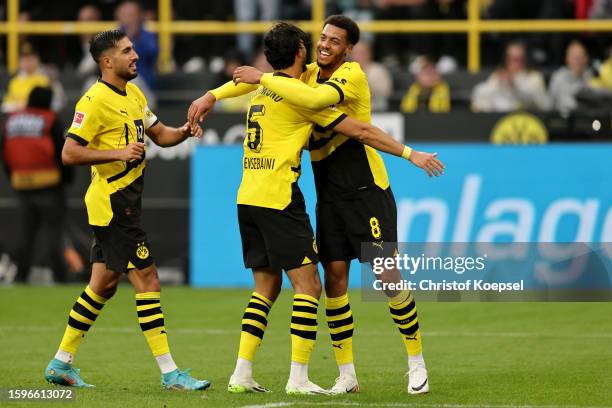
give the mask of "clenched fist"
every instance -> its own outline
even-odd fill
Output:
[[[128,162],[135,160],[140,160],[144,157],[145,149],[145,143],[130,143],[125,148],[118,150],[119,154],[118,156],[119,160],[123,161]]]

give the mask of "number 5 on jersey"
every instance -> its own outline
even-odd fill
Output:
[[[247,127],[247,145],[253,152],[259,153],[261,150],[263,139],[263,130],[258,122],[259,119],[264,116],[265,112],[265,105],[252,105],[249,110],[248,114]]]

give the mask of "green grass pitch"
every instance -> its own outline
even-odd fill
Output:
[[[360,292],[352,292],[351,301],[355,318],[354,355],[362,392],[354,395],[334,397],[288,397],[284,392],[290,361],[290,339],[288,327],[292,292],[284,290],[271,312],[268,329],[255,361],[255,379],[274,392],[266,395],[230,395],[225,390],[235,361],[239,337],[240,320],[250,292],[246,290],[204,290],[171,287],[163,290],[162,300],[172,353],[180,368],[192,367],[194,376],[211,380],[213,385],[207,392],[193,393],[169,392],[161,389],[158,369],[137,324],[132,287],[122,285],[87,336],[77,356],[75,367],[81,368],[84,380],[97,385],[95,389],[77,390],[76,403],[45,403],[41,406],[116,407],[304,407],[308,406],[429,407],[459,408],[481,406],[506,407],[612,407],[612,303],[443,303],[421,302],[418,307],[431,386],[431,394],[411,396],[406,393],[406,359],[403,345],[384,303],[362,302]],[[46,388],[42,371],[55,352],[64,329],[68,311],[82,290],[81,286],[0,288],[0,388]],[[331,386],[337,374],[329,337],[320,307],[318,339],[310,368],[311,379],[325,388]],[[35,404],[19,402],[11,406],[31,406]]]

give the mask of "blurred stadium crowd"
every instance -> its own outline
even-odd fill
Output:
[[[567,120],[558,126],[565,135],[570,133],[573,118],[584,114],[590,132],[593,112],[598,111],[609,119],[612,103],[612,31],[601,33],[594,32],[518,34],[483,34],[481,38],[481,71],[472,74],[466,69],[467,34],[382,34],[362,33],[361,41],[354,47],[351,58],[361,64],[370,82],[373,112],[453,112],[442,125],[444,133],[452,133],[458,121],[477,122],[487,115],[473,115],[468,112],[500,113],[526,110],[552,116],[555,121],[559,116]],[[247,63],[265,72],[271,70],[261,50],[261,36],[252,34],[224,35],[177,35],[173,37],[171,69],[159,72],[157,35],[147,30],[147,21],[157,21],[157,0],[119,0],[63,1],[19,0],[19,21],[116,21],[132,41],[139,56],[137,85],[145,92],[150,107],[160,115],[183,119],[189,104],[203,93],[232,79],[234,69]],[[31,91],[37,87],[52,88],[49,111],[58,112],[56,127],[65,125],[72,116],[75,102],[98,77],[98,68],[89,54],[90,35],[20,35],[19,71],[11,76],[6,70],[6,36],[0,36],[0,93],[2,112],[17,114],[27,106]],[[62,176],[53,187],[54,195],[50,200],[17,189],[18,203],[6,201],[0,209],[14,217],[17,210],[38,211],[45,215],[50,207],[64,210],[49,220],[20,217],[30,223],[18,228],[29,233],[19,240],[19,248],[10,259],[2,247],[11,240],[8,233],[0,244],[0,281],[10,274],[17,281],[26,281],[36,229],[47,221],[57,224],[49,239],[57,241],[56,255],[61,253],[70,272],[84,272],[86,250],[75,250],[79,242],[89,243],[89,235],[56,232],[66,214],[66,202],[63,189],[70,179]],[[174,20],[235,21],[310,20],[312,6],[310,0],[172,0]],[[466,20],[468,0],[326,0],[326,15],[343,13],[359,22],[377,20]],[[612,0],[480,0],[481,19],[610,19],[612,24]],[[244,112],[249,96],[219,101],[214,108],[226,112]],[[0,0],[0,20],[6,20],[7,3]],[[63,268],[53,279],[61,282],[67,275],[67,270]],[[61,131],[55,154],[63,141]],[[582,129],[574,140],[582,140]],[[81,203],[82,190],[75,195]],[[427,126],[435,126],[426,116]],[[414,134],[420,131],[411,126]],[[457,139],[466,140],[461,134]]]
[[[352,57],[362,65],[370,81],[374,111],[447,112],[451,110],[469,109],[480,112],[504,112],[522,109],[568,113],[577,108],[581,97],[591,100],[612,90],[612,33],[498,34],[484,35],[482,43],[482,71],[475,75],[466,72],[466,34],[363,34],[361,42],[354,49]],[[20,4],[20,21],[115,21],[127,32],[140,56],[138,85],[144,89],[153,107],[159,93],[174,100],[188,100],[191,95],[172,93],[173,81],[160,79],[156,68],[158,55],[157,36],[146,29],[146,22],[157,20],[157,1],[96,0],[92,1],[65,0],[59,8],[53,1],[23,0]],[[20,71],[11,81],[3,97],[3,112],[12,111],[25,103],[28,91],[35,85],[52,84],[55,92],[52,108],[57,111],[66,107],[65,87],[76,91],[67,98],[70,102],[97,77],[97,68],[88,53],[89,35],[59,36],[21,35]],[[264,71],[270,70],[260,50],[260,36],[251,34],[233,35],[178,35],[173,38],[173,73],[206,77],[206,81],[194,83],[211,88],[231,79],[234,68],[248,63]],[[312,6],[308,0],[249,0],[213,1],[173,0],[173,20],[247,21],[256,20],[309,20]],[[383,20],[429,20],[466,19],[467,0],[327,0],[326,14],[343,13],[358,21]],[[480,0],[482,19],[612,19],[612,0]],[[221,111],[243,111],[245,100],[233,100],[218,104]],[[0,18],[6,18],[6,2],[0,8]],[[0,63],[4,64],[4,56],[0,55]]]

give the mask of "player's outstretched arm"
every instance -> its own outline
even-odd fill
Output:
[[[430,176],[439,176],[443,173],[445,166],[437,157],[437,153],[431,153],[415,151],[399,142],[394,139],[380,129],[368,123],[360,121],[349,117],[347,117],[334,127],[334,130],[347,136],[355,139],[363,143],[376,149],[408,160],[418,167],[422,169]]]
[[[234,82],[239,83],[261,84],[278,95],[282,97],[289,103],[296,106],[304,107],[311,110],[320,110],[332,105],[339,103],[341,98],[338,90],[328,84],[314,88],[292,78],[280,76],[275,76],[271,73],[263,73],[255,68],[248,66],[240,66],[234,72]]]
[[[124,149],[101,150],[91,149],[82,145],[74,139],[67,137],[62,150],[62,161],[64,165],[92,165],[106,163],[114,161],[129,161],[142,159],[145,151],[145,147],[144,143],[130,143]]]
[[[152,139],[155,144],[162,147],[170,147],[179,144],[189,137],[193,136],[198,138],[202,136],[203,132],[200,126],[197,123],[193,129],[188,121],[182,127],[176,128],[167,126],[160,122],[159,122],[146,130],[146,134]]]
[[[202,96],[192,102],[188,110],[187,119],[192,129],[196,129],[198,122],[202,122],[204,119],[212,110],[216,101],[218,100],[240,96],[251,92],[257,89],[258,85],[244,84],[237,84],[231,81],[230,81],[217,88],[207,92]]]

